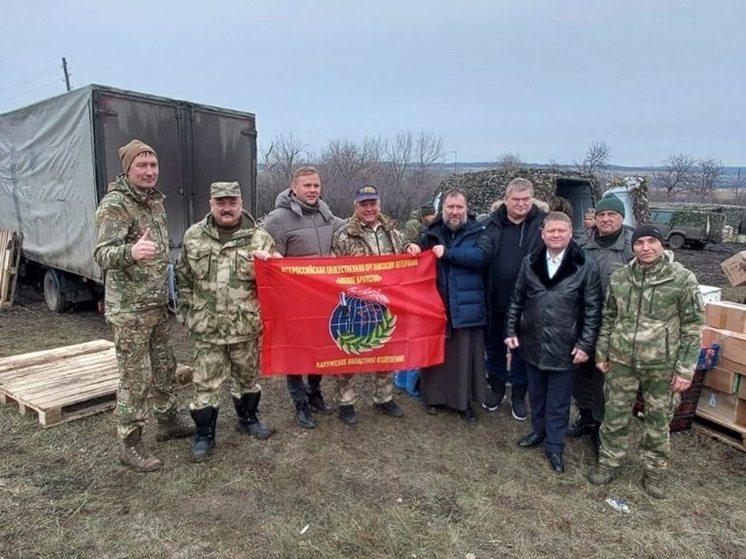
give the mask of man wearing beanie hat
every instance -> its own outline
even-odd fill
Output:
[[[663,476],[670,455],[669,424],[680,401],[680,393],[689,388],[701,349],[704,307],[695,275],[673,260],[673,253],[665,251],[660,230],[650,225],[643,225],[633,233],[633,249],[635,256],[632,262],[612,274],[603,311],[603,321],[596,348],[596,365],[605,376],[606,409],[600,433],[599,467],[588,476],[591,482],[598,485],[609,483],[623,462],[628,450],[628,425],[638,388],[642,389],[645,405],[644,432],[639,444],[640,455],[644,470],[643,484],[646,491],[655,498],[664,498]]]
[[[159,469],[163,464],[144,447],[141,436],[148,414],[148,393],[157,423],[156,439],[160,441],[189,436],[194,433],[194,429],[182,423],[177,414],[175,394],[173,390],[176,361],[169,343],[167,271],[170,263],[168,231],[162,193],[155,188],[159,174],[156,150],[139,140],[133,140],[118,150],[123,172],[111,183],[96,212],[97,236],[94,259],[106,273],[105,290],[106,317],[113,330],[119,373],[119,385],[117,395],[117,431],[122,443],[120,461],[135,470],[145,472]]]
[[[412,211],[405,225],[403,234],[405,243],[411,243],[418,244],[420,241],[420,236],[424,228],[428,226],[435,218],[436,212],[434,205],[429,203],[423,205],[418,209]]]
[[[600,199],[595,209],[595,226],[578,239],[578,244],[584,251],[586,255],[596,261],[600,271],[603,294],[606,294],[611,273],[627,264],[634,256],[632,248],[632,229],[624,227],[625,207],[622,201],[612,193]],[[567,436],[575,438],[585,435],[590,435],[595,451],[598,447],[598,431],[604,414],[604,376],[596,367],[592,358],[578,369],[575,379],[573,394],[579,413],[575,423],[567,430]]]

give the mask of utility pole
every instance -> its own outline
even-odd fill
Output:
[[[71,91],[70,79],[70,75],[68,69],[66,59],[65,57],[62,58],[63,70],[66,84],[66,88],[68,92]]]

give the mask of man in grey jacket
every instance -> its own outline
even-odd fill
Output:
[[[609,278],[613,272],[629,263],[634,256],[631,242],[633,231],[623,225],[625,214],[625,207],[622,200],[610,193],[598,202],[595,212],[595,226],[587,231],[578,241],[578,245],[582,248],[586,255],[595,261],[598,266],[601,277],[602,292],[604,297],[608,291]],[[565,436],[577,438],[589,433],[596,449],[599,443],[598,434],[600,425],[603,419],[605,403],[603,394],[604,376],[595,366],[593,358],[581,366],[575,378],[573,394],[580,413],[576,421],[568,430]]]
[[[330,256],[333,233],[346,223],[343,219],[336,217],[320,196],[321,190],[321,181],[317,170],[310,166],[303,166],[294,172],[290,188],[280,193],[276,198],[274,210],[267,215],[263,227],[274,239],[277,251],[283,256],[293,257],[314,256]],[[308,375],[308,384],[305,383],[302,374],[287,375],[287,384],[290,395],[296,409],[295,417],[301,427],[312,428],[316,426],[316,421],[311,412],[329,415],[334,412],[325,402],[320,389],[321,375]]]

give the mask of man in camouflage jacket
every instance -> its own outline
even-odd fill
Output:
[[[376,187],[372,185],[364,185],[357,188],[355,193],[354,214],[346,225],[335,234],[332,245],[332,251],[335,256],[362,256],[400,254],[406,252],[414,256],[421,254],[417,244],[404,245],[400,234],[396,229],[396,222],[381,214],[380,198]],[[403,411],[393,400],[393,373],[384,371],[374,373],[374,391],[373,396],[374,406],[379,412],[392,417],[403,417]],[[352,374],[337,374],[336,397],[339,407],[339,416],[348,426],[357,423],[358,417],[354,409],[356,397]]]
[[[609,482],[625,458],[628,448],[628,426],[638,387],[643,391],[645,406],[644,431],[640,444],[640,453],[645,472],[644,487],[652,497],[663,498],[664,492],[661,479],[670,455],[669,424],[680,401],[680,393],[690,387],[700,350],[703,324],[703,303],[695,275],[673,260],[673,254],[664,250],[662,232],[650,225],[643,225],[634,232],[632,242],[635,257],[632,262],[611,275],[596,352],[597,367],[606,375],[605,387],[606,411],[600,430],[599,468],[588,476],[592,483],[601,485]]]
[[[139,471],[152,471],[160,468],[163,463],[142,446],[141,433],[147,417],[147,397],[149,388],[153,403],[153,410],[158,422],[157,440],[161,440],[192,435],[193,429],[181,424],[176,413],[176,399],[173,388],[176,363],[169,341],[167,274],[169,259],[168,233],[162,193],[155,188],[159,173],[157,156],[153,148],[138,140],[133,140],[118,151],[124,171],[109,187],[96,212],[97,242],[94,253],[95,260],[106,273],[105,286],[105,304],[107,321],[112,325],[120,378],[117,396],[118,436],[123,440],[121,458],[123,463]]]
[[[265,259],[276,253],[274,241],[268,233],[257,226],[252,217],[244,210],[239,184],[235,182],[218,182],[211,185],[210,213],[201,221],[191,226],[185,233],[180,257],[176,269],[179,299],[179,318],[186,324],[195,343],[193,383],[196,392],[189,409],[197,427],[191,453],[193,461],[201,461],[209,458],[215,443],[215,428],[220,400],[220,387],[229,374],[233,382],[231,393],[238,418],[237,429],[260,439],[267,439],[272,433],[258,420],[257,411],[262,389],[256,382],[259,371],[259,339],[262,329],[254,267],[254,258]]]

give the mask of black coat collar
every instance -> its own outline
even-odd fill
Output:
[[[561,263],[556,273],[551,279],[549,278],[546,260],[547,249],[543,247],[533,253],[530,257],[530,266],[545,287],[550,287],[559,284],[562,280],[575,274],[585,263],[585,256],[583,252],[574,241],[571,241],[565,252]]]

